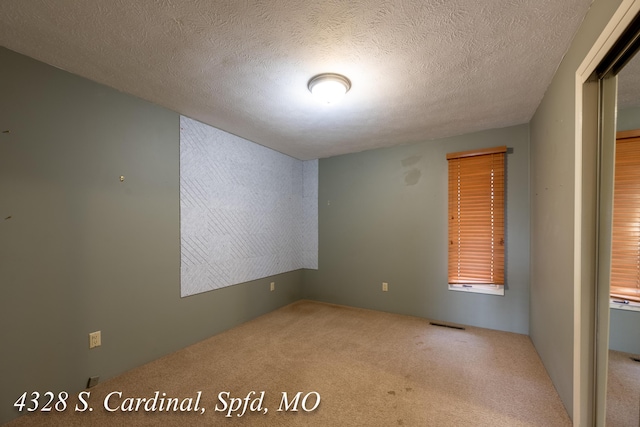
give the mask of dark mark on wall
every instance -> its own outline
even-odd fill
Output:
[[[12,218],[12,216],[9,216],[3,219],[8,220]]]
[[[405,183],[407,186],[411,186],[416,184],[420,181],[421,174],[420,170],[416,169],[413,169],[406,173],[405,174]]]
[[[423,156],[415,155],[413,156],[412,156],[402,160],[401,162],[404,167],[412,166],[419,162],[422,157]]]

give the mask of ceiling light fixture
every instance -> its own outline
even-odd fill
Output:
[[[348,92],[351,87],[351,83],[349,79],[343,75],[332,73],[324,73],[315,76],[308,81],[308,89],[317,99],[326,104],[332,104],[338,101]]]

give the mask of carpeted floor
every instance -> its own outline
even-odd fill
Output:
[[[469,426],[570,426],[571,422],[529,338],[523,335],[473,328],[462,330],[433,326],[425,319],[307,301],[299,301],[91,388],[87,401],[93,411],[75,412],[74,407],[84,408],[75,395],[69,398],[67,411],[28,414],[12,422],[9,426],[152,426],[205,426],[222,425],[245,426]],[[157,390],[156,408],[160,405],[162,393],[193,409],[200,391],[198,411],[184,412],[163,411],[145,412],[144,405],[152,406],[153,400],[141,402],[138,412],[126,412],[119,409],[135,402],[132,398],[153,398]],[[278,411],[284,391],[291,406],[298,391],[297,411]],[[226,418],[232,397],[243,399],[232,402],[240,409]],[[107,403],[116,412],[108,412],[103,408],[105,396],[113,392]],[[245,400],[249,396],[246,412],[240,417]],[[264,394],[262,404],[255,398]]]
[[[606,421],[607,427],[640,427],[640,362],[634,361],[630,358],[639,356],[626,353],[610,350],[609,355],[607,387],[607,398]]]

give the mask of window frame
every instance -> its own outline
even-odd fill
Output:
[[[506,160],[507,146],[489,148],[447,153],[448,176],[448,289],[452,291],[467,292],[503,296],[505,287],[506,223]],[[477,277],[468,282],[460,278],[460,269],[461,259],[468,259],[469,250],[465,251],[467,255],[460,255],[460,251],[465,242],[477,237],[468,232],[466,237],[461,235],[460,229],[468,228],[469,221],[466,226],[461,225],[458,215],[461,205],[460,196],[461,192],[485,191],[484,184],[479,185],[484,188],[476,189],[477,184],[473,183],[469,186],[462,186],[460,182],[465,173],[460,171],[462,167],[479,169],[465,158],[476,158],[474,162],[490,161],[489,167],[493,167],[493,158],[497,158],[500,162],[497,171],[497,179],[501,179],[494,194],[493,169],[485,170],[480,169],[482,174],[491,174],[490,193],[489,199],[478,203],[485,204],[492,211],[488,215],[491,222],[491,242],[492,249],[480,251],[484,257],[490,256],[491,262],[493,266],[486,270],[482,267],[480,273],[484,278]],[[470,261],[462,275],[476,274],[478,270],[477,265]],[[501,224],[494,230],[494,203],[498,204],[501,211],[495,214],[498,220],[503,220]],[[486,278],[486,273],[493,277],[497,271],[497,280],[490,284]],[[467,211],[479,208],[477,204],[467,205]],[[500,240],[497,245],[493,243],[496,235]],[[492,156],[481,160],[478,156]],[[494,256],[496,246],[500,252]],[[480,239],[487,238],[481,234]],[[452,255],[453,249],[458,253]],[[452,276],[454,269],[458,271]],[[485,279],[487,283],[480,283]],[[502,199],[497,201],[496,196]],[[487,165],[481,165],[482,169]],[[494,266],[495,256],[497,260]],[[485,217],[484,222],[489,218]]]
[[[611,254],[611,270],[609,284],[610,307],[626,310],[640,311],[640,224],[640,216],[637,212],[640,207],[640,185],[629,185],[629,181],[636,182],[640,179],[640,130],[617,131],[614,167],[614,182]],[[634,296],[624,289],[632,289],[625,281],[635,269],[636,279],[636,295]],[[634,230],[639,236],[634,239],[632,233],[621,235],[621,231],[630,228],[623,225],[633,223],[638,227]],[[634,243],[637,249],[634,257],[621,248]],[[625,144],[635,144],[631,149]],[[624,146],[624,154],[621,153]],[[629,259],[635,257],[635,261]],[[637,199],[634,204],[633,199]]]

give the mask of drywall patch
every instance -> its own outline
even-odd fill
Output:
[[[411,186],[417,184],[420,179],[421,175],[421,171],[418,169],[411,169],[411,170],[405,173],[405,183],[407,186]]]
[[[317,161],[303,162],[188,118],[180,118],[181,296],[187,296],[302,268],[317,268]]]
[[[416,165],[421,159],[423,157],[420,155],[413,155],[402,160],[401,162],[402,166],[407,167]]]

